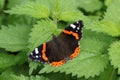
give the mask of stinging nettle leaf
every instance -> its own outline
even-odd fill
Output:
[[[1,73],[3,74],[0,75],[0,79],[3,80],[19,80],[17,79],[13,77],[12,78],[13,73],[11,71],[7,70]]]
[[[120,35],[120,30],[119,25],[111,21],[107,20],[103,20],[102,22],[101,20],[101,30],[100,28],[101,32],[107,33],[109,35],[114,36],[112,37]]]
[[[70,0],[72,1],[66,0],[59,0],[59,9],[61,12],[68,11],[76,11],[77,9],[76,3],[75,0]]]
[[[120,75],[120,41],[116,41],[118,42],[113,42],[115,43],[111,44],[109,50],[108,48],[109,52],[108,54],[109,54],[110,61],[111,59],[111,64],[116,68],[118,68],[118,72]]]
[[[102,41],[94,37],[93,38],[87,37],[88,38],[84,38],[84,40],[81,40],[81,47],[83,47],[82,50],[85,51],[95,53],[99,53],[100,52],[101,54],[104,47],[106,44]],[[99,45],[99,47],[94,47],[97,45]],[[89,45],[89,49],[88,47]],[[89,40],[89,38],[90,38],[90,39]],[[93,41],[94,41],[94,42],[93,43]],[[91,44],[92,44],[92,45],[91,46]]]
[[[78,15],[80,15],[80,12],[77,11],[77,7],[75,3],[75,0],[70,0],[72,1],[66,0],[57,0],[53,1],[50,1],[53,3],[51,4],[55,6],[51,6],[54,8],[51,10],[51,15],[50,16],[54,19],[62,20],[67,21],[65,20],[70,21],[75,21],[75,19],[78,20]],[[70,17],[71,17],[71,18],[70,19]],[[66,20],[66,18],[67,18],[67,19]],[[72,20],[72,18],[73,18],[73,19]]]
[[[8,54],[10,53],[5,53],[1,52],[0,55],[0,69],[5,69],[14,65],[18,64],[22,64],[26,61],[28,56],[24,53],[26,52],[21,52],[16,55]]]
[[[108,6],[115,0],[105,0],[105,5]]]
[[[14,80],[29,80],[29,77],[22,75],[18,76],[14,74],[10,74],[10,76],[8,76]]]
[[[28,47],[32,49],[30,51],[34,49],[34,48],[47,41],[52,37],[52,33],[53,35],[57,30],[57,28],[54,22],[50,20],[40,20],[42,21],[38,21],[36,25],[35,24],[33,28],[32,29],[32,33],[31,31],[30,36],[29,43],[30,43]]]
[[[4,11],[11,14],[27,15],[28,15],[35,18],[47,18],[48,17],[50,12],[48,7],[42,4],[35,2],[28,2],[20,5],[18,5],[14,7],[10,10]]]
[[[106,32],[109,34],[113,36],[119,36],[120,34],[120,22],[119,24],[120,20],[120,17],[118,17],[120,12],[119,6],[120,4],[120,0],[115,1],[117,0],[113,1],[113,3],[111,3],[108,7],[106,14],[105,12],[104,20],[102,21],[104,25],[104,27],[106,27],[107,28],[109,32]],[[107,30],[106,29],[106,31],[107,31]]]
[[[103,70],[105,71],[101,73],[99,77],[99,80],[117,80],[116,70],[113,68],[114,67],[109,64],[105,70]]]
[[[0,53],[0,69],[4,69],[5,68],[10,67],[10,66],[15,64],[15,56],[13,55],[11,55],[7,53]]]
[[[3,9],[5,0],[0,0],[0,13],[2,9]]]
[[[3,74],[0,75],[0,79],[3,80],[50,80],[46,77],[38,75],[34,76],[26,76],[22,74],[18,75],[17,75],[11,71],[7,70],[1,73]]]
[[[30,80],[50,80],[46,77],[37,75],[36,76],[32,76],[31,75]]]
[[[107,11],[105,14],[104,19],[100,21],[98,20],[90,22],[92,23],[87,24],[86,28],[89,29],[91,29],[93,31],[106,33],[107,34],[114,37],[117,36],[119,36],[120,34],[120,26],[119,28],[120,24],[119,21],[120,23],[120,17],[118,17],[120,12],[119,6],[120,2],[120,0],[116,1],[116,0],[108,6]]]
[[[111,22],[118,24],[120,20],[120,17],[118,17],[120,12],[119,6],[120,2],[120,0],[115,1],[117,0],[114,1],[108,6],[107,11],[105,14],[104,19],[109,21],[113,21]]]
[[[29,75],[31,75],[34,70],[37,69],[38,66],[40,66],[40,63],[36,62],[30,62],[29,65],[29,69],[30,67],[29,71]]]
[[[27,48],[28,41],[27,43],[27,41],[29,36],[28,35],[30,31],[30,27],[29,27],[25,25],[18,25],[14,26],[12,25],[7,26],[9,27],[5,26],[2,26],[2,29],[0,31],[0,46],[1,48],[5,48],[6,50],[11,51],[13,52],[22,50],[26,48]]]
[[[102,6],[102,2],[101,4],[100,0],[76,0],[76,3],[79,7],[84,9],[89,12],[93,12],[100,9]]]
[[[92,21],[91,23],[87,22],[90,23],[86,25],[86,29],[89,29],[93,31],[105,33],[111,36],[118,36],[120,33],[118,24],[112,22],[107,20],[108,21],[103,20],[101,21],[95,20],[97,21]]]
[[[66,12],[62,12],[60,15],[59,19],[65,21],[73,21],[82,20],[84,16],[83,15],[80,11],[73,11],[75,12],[69,11],[64,11]]]
[[[15,7],[16,5],[19,5],[25,3],[31,0],[11,0],[9,1],[9,4],[7,4],[7,6],[9,8]],[[31,1],[32,1],[32,0]]]

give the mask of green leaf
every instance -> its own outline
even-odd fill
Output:
[[[40,20],[42,21],[38,21],[36,25],[35,24],[33,29],[32,27],[32,33],[31,31],[30,35],[29,44],[30,42],[29,47],[29,49],[30,47],[32,51],[34,48],[47,41],[51,38],[53,33],[57,32],[57,28],[54,22],[50,20]]]
[[[0,0],[0,13],[3,8],[5,0]]]
[[[89,39],[88,37],[86,38],[85,39],[81,41],[81,46],[83,51],[85,51],[95,53],[99,53],[100,52],[101,53],[104,47],[105,43],[104,42],[99,40],[100,39],[91,38]],[[98,47],[95,46],[99,45],[98,46]],[[88,47],[89,45],[89,49]],[[93,43],[93,41],[94,41],[94,42]],[[91,44],[92,44],[92,45],[91,46]]]
[[[96,76],[92,78],[93,77],[91,77],[87,79],[86,79],[83,77],[78,80],[117,80],[116,70],[110,65],[107,65],[107,67],[102,73],[101,72],[99,76]]]
[[[27,43],[28,39],[29,36],[28,35],[30,31],[30,27],[29,27],[25,25],[17,25],[15,26],[11,25],[7,26],[9,27],[5,26],[2,26],[2,29],[0,31],[0,46],[1,48],[5,48],[6,50],[14,52],[12,51],[16,52],[14,51],[19,51],[24,49],[27,48],[28,41]]]
[[[114,1],[109,5],[106,13],[105,14],[103,21],[101,22],[103,27],[104,27],[107,29],[103,31],[112,36],[119,36],[120,34],[120,25],[119,21],[120,23],[120,18],[118,17],[120,12],[119,6],[120,4],[120,0],[115,1],[117,0]]]
[[[15,56],[13,55],[11,55],[7,53],[0,53],[0,69],[4,69],[5,68],[10,67],[10,66],[15,64]]]
[[[97,77],[91,77],[87,79],[83,77],[78,79],[79,80],[99,80],[99,78]]]
[[[12,77],[11,76],[13,73],[9,71],[5,71],[0,75],[0,79],[3,80],[17,80]]]
[[[37,19],[30,17],[26,16],[14,15],[11,15],[7,16],[7,22],[2,23],[5,24],[9,24],[14,25],[19,24],[23,24],[30,27],[34,24],[36,23]]]
[[[75,79],[74,78],[74,77],[71,77],[71,74],[67,75],[66,75],[63,73],[58,73],[60,72],[55,73],[51,72],[52,73],[42,74],[45,76],[49,78],[51,80],[77,80]],[[76,75],[75,77],[76,78]]]
[[[4,69],[17,64],[23,64],[28,58],[28,56],[24,53],[26,52],[21,52],[16,55],[9,54],[7,53],[2,53],[1,51],[0,56],[0,69]]]
[[[82,13],[78,12],[77,7],[76,3],[75,5],[75,0],[70,0],[72,1],[66,0],[44,0],[46,1],[42,0],[38,0],[34,1],[33,2],[31,1],[26,3],[26,2],[20,5],[16,5],[18,6],[11,8],[13,9],[9,10],[5,11],[11,14],[27,15],[37,18],[48,18],[49,16],[52,17],[53,20],[57,20],[58,18],[58,20],[71,21],[75,21],[81,19],[81,16],[83,16]]]
[[[119,36],[120,34],[120,29],[119,25],[113,22],[114,21],[108,21],[111,19],[107,20],[104,20],[102,21],[100,27],[101,25],[101,27],[100,31],[108,34],[109,35],[114,36],[112,37]],[[102,28],[103,28],[103,29],[102,30]]]
[[[49,80],[49,79],[43,76],[37,76],[39,75],[33,76],[28,77],[23,75],[19,76],[17,76],[13,74],[10,76],[15,80]],[[9,80],[9,79],[8,78],[8,80]]]
[[[115,0],[105,0],[105,5],[108,6]]]
[[[14,74],[13,72],[9,71],[5,70],[7,71],[5,71],[0,75],[0,79],[3,80],[50,80],[46,77],[42,76],[35,75],[37,76],[31,76],[29,77],[21,74],[20,76]]]
[[[108,66],[104,71],[104,72],[101,73],[99,79],[100,80],[117,80],[116,70],[112,67],[114,66],[109,65]]]
[[[54,19],[62,20],[67,21],[75,21],[79,19],[80,19],[80,17],[82,13],[80,13],[77,9],[77,7],[75,3],[75,0],[70,0],[72,1],[66,0],[56,0],[52,2],[54,6],[52,6],[53,8],[51,11],[51,15],[50,16]]]
[[[11,77],[15,80],[29,80],[29,77],[27,77],[23,75],[17,76],[13,74],[11,74],[10,77]]]
[[[27,52],[29,51],[25,50],[24,50],[20,52],[16,55],[15,59],[16,63],[17,64],[21,64],[26,63],[24,62],[28,60]]]
[[[120,0],[115,1],[117,0],[114,1],[114,2],[109,5],[106,13],[105,12],[104,20],[108,21],[107,20],[112,22],[110,23],[113,23],[119,25],[120,25],[119,23],[120,19],[118,16],[119,16],[120,10],[119,8]],[[119,27],[117,26],[116,26],[114,27]]]
[[[70,61],[69,61],[64,65],[60,67],[52,67],[49,65],[45,65],[45,67],[39,72],[42,73],[59,72],[57,71],[61,72],[65,72],[66,74],[70,74],[71,72],[72,76],[78,75],[76,76],[79,77],[85,76],[85,78],[87,78],[91,76],[92,77],[96,76],[94,75],[99,75],[101,71],[102,72],[106,66],[108,62],[108,56],[105,54],[101,54],[101,48],[103,48],[103,46],[101,46],[103,43],[95,39],[85,38],[87,39],[83,39],[81,42],[81,51],[80,55],[76,58]],[[97,46],[98,48],[95,47]]]
[[[60,14],[61,12],[70,11],[76,11],[77,9],[77,7],[75,3],[75,0],[70,0],[72,1],[66,0],[52,0],[54,1],[50,1],[52,2],[54,6],[52,7],[54,8],[53,11],[53,15]]]
[[[25,76],[21,75],[22,76],[18,76],[12,73],[13,72],[6,71],[4,72],[0,75],[0,79],[3,80],[29,80],[29,78]]]
[[[118,68],[118,72],[120,75],[120,41],[118,41],[114,42],[114,43],[110,45],[109,52],[109,57],[111,61],[111,64],[116,68]]]
[[[100,9],[102,6],[102,2],[101,4],[100,0],[76,0],[76,3],[79,7],[84,9],[89,12],[93,12]]]
[[[43,76],[40,76],[36,75],[35,77],[31,76],[30,79],[31,80],[49,80],[49,79]]]
[[[70,0],[72,1],[67,0],[56,0],[56,3],[58,1],[58,8],[57,8],[60,12],[69,11],[76,11],[77,9],[76,3],[75,0]],[[55,6],[55,8],[56,8],[56,7]]]
[[[107,11],[105,14],[104,19],[100,21],[99,20],[93,21],[88,20],[88,25],[87,23],[85,27],[87,28],[85,29],[91,29],[93,31],[106,33],[107,34],[114,37],[117,36],[119,36],[120,34],[120,25],[119,21],[120,23],[120,18],[118,17],[120,12],[119,6],[120,2],[120,0],[116,1],[115,1],[108,6]]]
[[[83,36],[84,36],[84,38],[89,38],[89,37],[93,39],[96,38],[99,43],[99,46],[101,46],[101,48],[98,47],[95,47],[95,49],[101,51],[102,53],[108,53],[108,48],[109,48],[109,46],[112,42],[116,41],[118,39],[115,38],[107,35],[107,34],[104,34],[104,33],[99,33],[94,31],[87,30],[85,29],[83,30]],[[92,49],[91,48],[92,47],[92,44],[90,48],[90,52]],[[98,43],[96,42],[96,46]],[[87,46],[87,43],[86,46]],[[102,42],[100,43],[100,42]],[[87,42],[87,41],[86,42]],[[92,41],[91,41],[92,42]],[[100,41],[100,42],[99,41]],[[98,49],[97,49],[98,48]]]
[[[82,20],[83,18],[83,14],[79,11],[73,11],[75,12],[69,11],[65,11],[67,12],[62,12],[60,15],[59,20],[68,21],[73,21]]]
[[[2,20],[3,18],[0,14],[0,27],[1,29]]]
[[[4,71],[6,72],[6,71],[16,74],[14,75],[19,75],[23,74],[24,75],[28,75],[29,71],[28,73],[29,70],[28,65],[25,63],[19,64],[20,61],[19,60],[18,64],[17,64],[5,69]],[[4,73],[4,72],[3,71],[3,73]]]
[[[40,63],[36,62],[30,62],[29,65],[29,69],[30,67],[29,71],[29,75],[31,75],[34,70],[37,69],[38,66],[40,66]]]
[[[110,29],[103,26],[100,25],[102,25],[100,21],[96,20],[90,21],[90,19],[88,19],[88,21],[86,25],[85,26],[86,29],[90,29],[92,31],[101,32],[106,33],[106,31],[109,32],[107,29]]]
[[[118,36],[120,34],[119,27],[115,27],[118,26],[117,24],[113,23],[110,21],[104,21],[106,20],[101,21],[95,20],[97,21],[87,22],[90,24],[86,24],[85,28],[88,29],[92,30],[93,31],[105,33],[111,36]]]
[[[33,1],[29,2],[31,1],[24,3],[25,4],[18,5],[14,7],[10,10],[8,10],[5,12],[12,14],[26,15],[28,15],[35,18],[44,18],[48,17],[50,12],[48,7],[42,4],[35,2],[31,2]]]
[[[7,4],[7,7],[9,8],[16,7],[14,6],[19,5],[33,0],[11,0],[8,2],[10,4]]]

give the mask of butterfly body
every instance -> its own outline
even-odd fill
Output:
[[[44,43],[33,50],[33,51],[29,56],[31,60],[45,63],[45,62],[49,63],[53,66],[60,66],[64,64],[65,62],[66,64],[66,61],[74,58],[78,55],[80,51],[80,47],[78,43],[78,42],[81,38],[82,32],[81,32],[83,25],[82,21],[77,21],[79,22],[76,22],[70,25],[63,30],[57,37],[55,36],[53,36],[53,39],[45,43]]]

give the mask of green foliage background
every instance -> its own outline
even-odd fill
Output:
[[[120,8],[120,0],[0,0],[0,80],[120,80]],[[83,20],[84,24],[83,35],[82,39],[80,42],[81,46],[81,50],[80,55],[76,58],[67,62],[66,64],[60,67],[53,67],[48,64],[43,64],[35,62],[32,62],[28,60],[28,56],[33,49],[43,43],[50,40],[53,33],[57,35],[61,32],[61,30],[71,23],[76,21],[79,20]]]

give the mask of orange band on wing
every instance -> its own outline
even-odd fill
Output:
[[[67,34],[72,35],[78,40],[79,38],[78,34],[72,31],[63,30],[63,32]]]
[[[61,61],[57,61],[50,63],[51,65],[56,67],[61,66],[67,62],[64,60],[59,60]],[[72,59],[78,56],[78,55],[80,51],[80,46],[79,46],[75,49],[74,53],[73,53],[68,57],[71,59]]]
[[[58,61],[50,63],[51,65],[56,67],[61,66],[65,63],[67,62],[64,60],[59,60],[61,61],[56,62]]]
[[[70,56],[70,59],[72,59],[76,57],[77,57],[80,52],[80,46],[79,46],[75,49],[74,54],[73,52]]]
[[[43,43],[43,47],[42,54],[42,58],[46,61],[48,61],[48,57],[47,59],[45,52],[46,52],[46,43]]]

